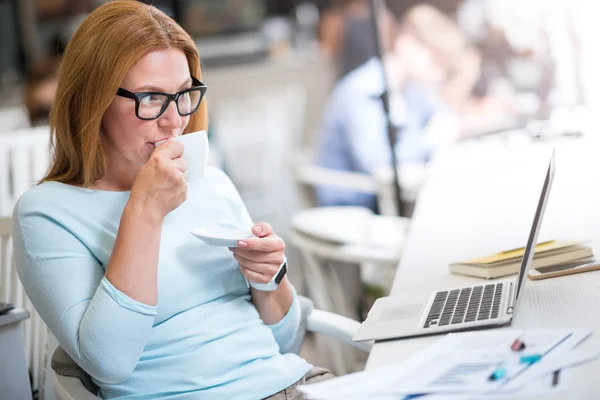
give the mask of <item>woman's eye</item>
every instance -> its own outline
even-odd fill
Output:
[[[150,105],[160,103],[162,103],[162,99],[161,96],[153,95],[154,94],[151,94],[144,96],[140,101],[141,104],[146,105]]]

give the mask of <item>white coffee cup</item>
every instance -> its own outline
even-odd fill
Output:
[[[194,132],[175,137],[170,140],[182,142],[184,145],[184,151],[182,158],[187,163],[187,169],[184,175],[187,181],[191,182],[205,177],[209,151],[209,145],[207,133],[205,130]],[[164,143],[166,140],[155,143],[155,147],[157,147]]]

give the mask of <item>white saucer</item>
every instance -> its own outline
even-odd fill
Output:
[[[209,228],[198,228],[190,231],[192,234],[207,244],[215,246],[234,247],[238,247],[238,241],[251,238],[256,236],[249,230],[243,229],[226,228],[218,226],[213,226]]]

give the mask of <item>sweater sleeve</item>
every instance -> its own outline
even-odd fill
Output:
[[[298,332],[302,317],[301,310],[296,291],[292,285],[293,295],[293,300],[289,310],[286,314],[280,321],[273,325],[267,325],[271,330],[282,354],[290,352],[292,347],[299,332]]]
[[[65,351],[72,357],[74,361],[97,381],[107,383],[118,383],[127,379],[134,370],[145,346],[153,325],[157,307],[137,302],[115,288],[104,276],[104,270],[99,262],[81,240],[67,228],[49,215],[19,202],[13,214],[14,251],[17,270],[25,290],[33,305]]]

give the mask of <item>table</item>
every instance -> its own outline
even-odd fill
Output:
[[[32,395],[23,340],[23,331],[21,328],[21,322],[29,317],[29,311],[22,309],[14,309],[0,316],[0,383],[1,393],[0,397],[8,399],[31,399]]]
[[[524,246],[532,223],[552,148],[552,144],[490,145],[484,141],[455,147],[435,157],[418,200],[410,232],[390,295],[405,299],[413,292],[431,292],[443,287],[469,285],[483,281],[478,279],[448,274],[448,263],[509,248]],[[556,175],[538,240],[561,239],[590,240],[596,253],[600,255],[600,187],[597,183],[598,166],[597,153],[600,147],[596,141],[571,139],[556,143]],[[513,324],[514,328],[593,328],[597,332],[580,346],[583,350],[600,352],[600,271],[533,282],[528,279]],[[440,336],[378,342],[371,351],[366,368],[371,369],[405,360],[434,343]],[[597,377],[600,366],[600,360],[572,369],[569,381],[568,396],[560,397],[577,399],[596,398],[600,390],[600,381]]]
[[[339,268],[335,265],[331,265],[327,261],[357,265],[376,265],[381,268],[389,267],[394,268],[400,259],[402,247],[410,221],[405,218],[375,215],[367,208],[341,206],[337,207],[319,207],[300,211],[292,217],[290,235],[291,242],[300,250],[306,262],[306,275],[310,278],[309,291],[317,307],[323,309],[348,316],[353,314],[352,307],[349,303],[349,288],[342,284]]]
[[[351,304],[351,299],[360,297],[360,269],[370,267],[375,271],[393,271],[400,258],[402,245],[410,222],[405,218],[373,215],[370,210],[359,207],[319,207],[300,211],[294,215],[291,222],[292,228],[289,233],[291,242],[302,254],[304,262],[304,274],[308,292],[317,308],[355,318],[355,305]],[[350,372],[348,366],[352,363],[351,358],[341,343],[328,340],[327,346],[332,360],[334,372],[340,375]]]

